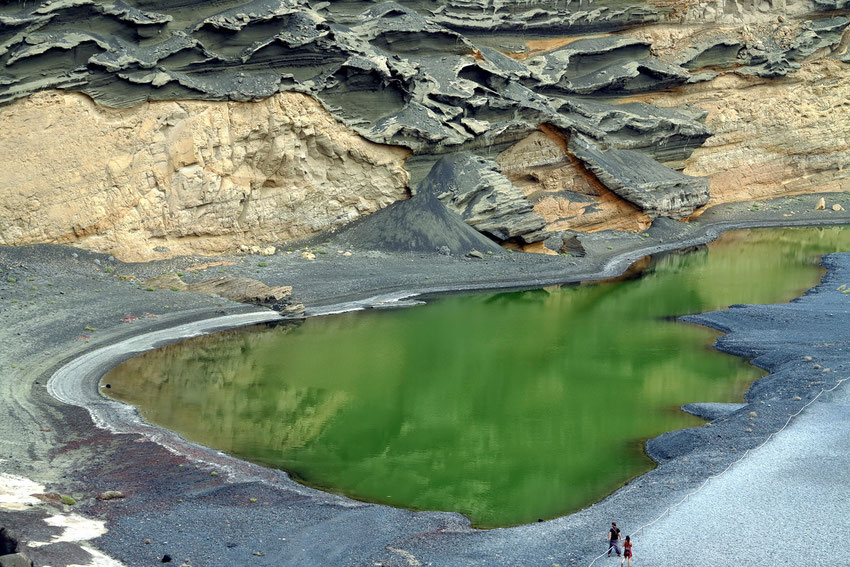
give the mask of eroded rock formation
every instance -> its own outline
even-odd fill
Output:
[[[513,240],[529,244],[545,239],[548,233],[542,229],[547,225],[542,216],[533,211],[532,205],[524,193],[499,172],[495,163],[467,153],[459,153],[439,160],[420,185],[418,191],[436,196],[451,209],[459,214],[469,225],[499,241]]]
[[[292,300],[292,286],[269,286],[255,279],[243,277],[224,276],[187,284],[176,274],[163,274],[144,282],[145,285],[158,289],[216,295],[237,302],[259,305],[273,309],[288,317],[298,317],[303,315],[305,309],[303,304]]]
[[[650,217],[635,205],[617,196],[609,190],[568,151],[569,138],[552,128],[544,127],[498,154],[497,162],[503,173],[524,192],[538,214],[546,220],[546,231],[553,232],[569,230],[593,231],[606,229],[645,230],[651,222]]]
[[[846,66],[850,5],[824,0],[741,2],[734,0],[674,0],[575,2],[457,0],[311,3],[303,0],[131,1],[84,0],[0,5],[0,104],[0,118],[13,128],[0,141],[27,155],[0,165],[17,170],[0,187],[0,195],[11,194],[0,224],[0,243],[73,242],[139,259],[170,253],[225,251],[234,245],[280,243],[334,227],[389,204],[426,179],[440,177],[438,195],[471,225],[498,242],[518,242],[530,250],[558,230],[645,229],[656,215],[688,217],[711,196],[711,203],[810,190],[846,189]],[[27,121],[56,133],[61,152],[42,139],[32,142],[14,134]],[[75,95],[37,94],[52,87],[85,93],[109,111]],[[336,120],[379,146],[365,144],[305,97],[316,99]],[[417,203],[434,213],[432,203],[419,199],[396,210],[410,218]],[[89,145],[88,160],[65,155]]]
[[[281,93],[258,103],[156,102],[128,109],[108,109],[77,93],[42,92],[0,109],[3,127],[0,131],[0,245],[42,242],[72,243],[132,260],[144,260],[177,254],[235,252],[240,246],[278,243],[342,225],[406,196],[407,175],[403,166],[408,150],[370,143],[337,122],[310,97],[296,93]]]
[[[850,68],[839,60],[846,51],[848,21],[840,21],[844,34],[828,46],[823,46],[800,61],[798,70],[782,78],[760,77],[741,72],[729,63],[713,67],[717,75],[713,80],[688,85],[667,93],[642,97],[644,101],[660,107],[683,107],[698,108],[706,112],[705,125],[714,133],[681,164],[683,173],[708,179],[710,183],[710,205],[741,200],[770,198],[780,195],[819,191],[844,191],[850,189],[850,140],[845,134],[850,123]],[[678,43],[700,44],[707,35],[722,36],[743,44],[754,41],[752,34],[759,32],[763,38],[762,43],[781,42],[785,38],[807,35],[816,25],[779,23],[745,33],[739,28],[724,28],[708,33],[704,30],[692,30],[684,37],[670,38],[666,30],[646,29],[646,35],[657,38],[657,44],[672,56]],[[831,18],[834,24],[840,18]]]
[[[632,150],[610,149],[602,149],[582,137],[574,136],[570,141],[568,148],[608,189],[624,199],[634,204],[651,217],[666,216],[673,218],[682,218],[688,216],[697,208],[707,203],[709,198],[709,184],[707,180],[678,173],[643,154]]]

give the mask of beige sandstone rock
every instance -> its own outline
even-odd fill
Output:
[[[553,231],[572,229],[589,232],[608,229],[631,230],[645,230],[650,224],[650,218],[634,205],[619,197],[603,186],[583,165],[568,154],[566,150],[567,140],[555,131],[545,126],[502,152],[496,159],[501,170],[514,184],[521,188],[534,204],[534,210],[547,221],[546,230]],[[541,251],[542,246],[524,246],[524,251]]]
[[[826,208],[825,200],[822,196],[817,202],[815,206],[815,210],[825,210]]]
[[[96,496],[96,499],[101,500],[108,500],[121,499],[125,498],[125,494],[119,491],[110,490],[103,492]]]
[[[690,105],[707,110],[706,124],[715,133],[685,161],[684,174],[708,177],[711,185],[709,206],[721,203],[755,199],[764,199],[791,194],[850,190],[850,138],[847,134],[850,123],[850,65],[831,59],[803,62],[802,69],[786,78],[769,80],[726,73],[711,81],[684,86],[662,95],[644,97],[645,102],[668,107]]]
[[[263,254],[268,246],[337,226],[379,209],[406,195],[407,174],[402,167],[409,150],[367,142],[332,118],[316,101],[299,93],[282,93],[260,102],[155,102],[128,109],[111,109],[99,106],[82,94],[42,92],[4,107],[0,112],[0,244],[15,245],[44,242],[73,244],[133,261],[184,254],[234,252],[243,244]]]
[[[225,276],[214,278],[191,284],[186,284],[177,274],[163,274],[145,281],[144,285],[158,289],[215,295],[239,302],[270,306],[287,315],[297,316],[303,314],[304,308],[303,304],[293,302],[291,295],[292,290],[291,286],[269,286],[260,281],[250,278]]]
[[[683,23],[743,23],[748,24],[770,22],[776,22],[778,17],[783,18],[787,16],[801,16],[811,13],[817,4],[809,0],[754,0],[750,1],[732,0],[650,0],[650,5],[667,12],[669,21]]]

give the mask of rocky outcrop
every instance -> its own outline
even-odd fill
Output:
[[[688,81],[686,70],[652,55],[649,42],[625,37],[606,37],[577,40],[524,62],[511,59],[463,30],[545,29],[549,33],[584,30],[655,20],[661,13],[648,7],[599,7],[590,12],[570,6],[554,7],[548,2],[506,2],[495,11],[478,1],[440,3],[432,10],[417,2],[386,2],[371,6],[353,1],[316,4],[293,1],[151,3],[157,10],[119,9],[113,3],[90,2],[55,2],[39,6],[19,5],[0,7],[0,22],[9,30],[0,46],[0,103],[51,87],[83,91],[106,106],[127,107],[151,100],[201,99],[254,101],[284,90],[312,94],[344,122],[372,141],[406,146],[422,154],[514,142],[545,122],[593,137],[604,135],[597,127],[615,105],[561,99],[562,94],[626,94],[667,87]],[[645,147],[658,146],[661,135],[650,135]]]
[[[844,30],[850,25],[850,19],[842,16],[811,22],[778,25],[772,29],[759,31],[758,37],[741,38],[717,36],[696,43],[688,47],[678,58],[681,65],[691,70],[707,68],[715,70],[734,70],[735,73],[770,78],[782,77],[801,68],[800,62],[821,51],[828,52],[840,46]],[[717,73],[711,73],[710,78],[716,77]]]
[[[273,309],[288,317],[298,317],[303,315],[305,309],[303,304],[293,300],[291,286],[269,286],[260,281],[251,278],[241,277],[224,276],[187,284],[177,274],[164,274],[143,282],[144,285],[158,289],[216,295],[233,301],[258,305]]]
[[[517,241],[527,244],[544,240],[548,235],[544,228],[546,222],[533,208],[526,195],[497,170],[496,164],[483,158],[466,153],[461,153],[443,158],[437,162],[428,175],[418,187],[418,192],[432,194],[461,216],[470,226],[498,241]]]
[[[663,10],[669,10],[668,21],[681,23],[702,25],[711,24],[756,24],[775,21],[777,17],[789,18],[794,17],[803,17],[819,11],[825,12],[839,9],[843,0],[769,0],[749,2],[742,2],[738,0],[699,0],[695,1],[665,0],[655,0],[654,5]]]
[[[448,28],[471,34],[483,32],[512,32],[558,34],[571,34],[617,28],[657,21],[663,17],[659,10],[644,3],[610,2],[611,6],[601,5],[589,10],[580,5],[560,4],[545,0],[508,1],[495,4],[479,0],[438,0],[434,2],[424,3],[418,0],[400,0],[400,4],[422,11],[432,12],[436,21]]]
[[[157,102],[128,109],[107,109],[78,94],[45,92],[0,109],[0,171],[0,245],[41,242],[72,243],[135,261],[181,254],[237,251],[239,247],[274,244],[333,228],[381,208],[406,195],[405,149],[371,144],[337,122],[311,98],[297,93],[282,93],[258,103]],[[50,136],[34,136],[32,132],[50,132]]]
[[[801,63],[801,69],[781,81],[741,75],[731,70],[708,82],[684,86],[677,91],[645,98],[654,105],[676,107],[683,105],[704,110],[706,114],[705,123],[715,134],[682,163],[684,174],[706,178],[710,183],[711,205],[725,202],[769,198],[781,195],[818,191],[850,191],[850,143],[845,133],[850,120],[850,108],[846,103],[850,90],[850,68],[830,56]]]
[[[660,89],[686,83],[689,77],[688,72],[675,64],[667,63],[651,56],[649,42],[624,37],[611,36],[596,38],[580,39],[548,52],[544,55],[531,58],[526,61],[532,75],[538,82],[541,89],[571,94],[591,94],[595,93],[622,94]]]
[[[575,135],[570,141],[568,148],[607,188],[624,199],[636,205],[650,217],[665,216],[683,219],[708,202],[709,198],[709,182],[704,179],[681,174],[662,165],[641,153],[630,150],[607,149],[603,150]]]
[[[492,237],[530,246],[550,230],[643,229],[655,214],[683,215],[705,200],[703,184],[688,177],[710,175],[716,199],[723,191],[722,175],[699,159],[715,141],[717,97],[727,95],[728,85],[743,89],[813,77],[811,66],[824,57],[838,65],[846,59],[847,6],[823,1],[759,2],[654,0],[650,3],[601,0],[590,7],[570,2],[453,0],[379,2],[278,0],[162,1],[128,5],[101,0],[76,2],[8,3],[0,6],[0,105],[54,88],[83,92],[107,107],[159,109],[172,105],[184,110],[164,111],[162,125],[120,139],[94,145],[98,157],[118,146],[120,154],[71,176],[38,160],[42,148],[33,146],[31,171],[50,171],[45,183],[62,189],[66,202],[39,192],[7,205],[8,228],[0,224],[0,243],[75,242],[140,260],[162,254],[223,251],[235,244],[253,246],[287,241],[340,225],[404,196],[404,173],[396,168],[406,150],[372,145],[370,152],[329,149],[329,142],[352,135],[337,124],[313,141],[311,125],[329,118],[293,92],[312,97],[338,120],[373,143],[405,147],[415,154],[404,164],[414,188],[441,158],[466,151],[497,161],[499,167],[446,201],[470,200],[457,210]],[[843,179],[842,135],[829,125],[829,150],[780,148],[797,166],[766,174],[775,192],[799,183],[788,176],[825,181],[827,169],[840,162],[838,179]],[[527,149],[554,141],[557,159],[539,162]],[[230,129],[237,133],[231,144],[251,146],[247,154],[185,149],[230,146]],[[281,134],[277,114],[295,108],[287,118],[299,123],[292,136]],[[123,114],[92,107],[86,110],[99,124]],[[743,128],[770,133],[772,116],[766,115]],[[567,152],[565,141],[582,139],[592,151]],[[795,123],[819,125],[814,113],[804,112]],[[45,102],[39,96],[7,107],[18,109]],[[78,109],[53,100],[75,123]],[[276,166],[278,152],[302,167]],[[180,113],[189,107],[204,118],[183,119]],[[753,147],[723,148],[717,151],[747,153]],[[59,212],[74,219],[57,229]],[[50,149],[49,162],[62,163],[63,156]],[[278,145],[267,151],[262,141],[272,137]],[[155,102],[201,99],[219,103]],[[277,100],[281,109],[268,111],[268,100]],[[720,159],[729,172],[742,166]],[[483,191],[499,197],[471,198]]]
[[[610,191],[567,150],[569,140],[568,136],[556,129],[545,126],[500,153],[496,160],[502,172],[514,185],[522,190],[534,207],[534,211],[544,218],[547,232],[561,231],[571,229],[591,232],[604,229],[645,230],[652,220],[635,205],[619,197]]]

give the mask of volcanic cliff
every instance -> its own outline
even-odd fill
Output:
[[[847,52],[850,5],[843,0],[787,1],[668,0],[575,2],[467,0],[376,2],[109,0],[49,0],[41,3],[15,2],[0,6],[0,244],[70,243],[133,260],[277,245],[343,226],[411,195],[424,195],[374,221],[403,233],[421,209],[453,231],[452,242],[475,242],[481,235],[505,246],[557,253],[574,231],[645,230],[657,216],[686,219],[712,204],[805,192],[847,190],[850,57]]]

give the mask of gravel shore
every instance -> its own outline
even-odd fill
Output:
[[[81,546],[95,547],[126,566],[150,565],[166,555],[196,565],[588,565],[604,549],[603,534],[613,518],[628,534],[664,516],[635,535],[635,555],[644,565],[765,565],[775,562],[776,534],[794,546],[783,545],[782,558],[792,564],[821,564],[834,531],[847,526],[835,503],[848,471],[847,431],[837,427],[849,407],[844,385],[816,399],[788,428],[666,515],[665,511],[781,428],[789,418],[844,372],[848,296],[835,289],[850,282],[850,256],[838,254],[825,259],[830,271],[823,284],[798,301],[775,306],[749,306],[689,318],[727,332],[719,341],[720,349],[749,358],[772,373],[752,386],[745,407],[713,408],[711,426],[672,432],[650,441],[646,449],[660,465],[595,505],[563,518],[520,527],[479,531],[458,514],[408,511],[355,501],[303,487],[282,473],[257,467],[199,447],[133,420],[132,412],[106,407],[92,411],[60,402],[48,392],[48,379],[65,366],[65,377],[51,382],[50,390],[64,400],[97,406],[96,379],[108,368],[136,351],[200,332],[276,316],[273,312],[208,296],[165,290],[149,291],[140,281],[165,273],[180,273],[190,282],[220,275],[248,276],[272,285],[290,285],[310,316],[460,290],[529,288],[615,276],[645,254],[703,243],[732,228],[850,223],[848,212],[812,211],[817,195],[777,200],[755,209],[746,204],[715,207],[690,224],[658,222],[646,236],[602,232],[585,243],[589,254],[582,258],[505,253],[482,259],[360,251],[344,256],[335,249],[306,261],[295,250],[268,257],[180,258],[136,265],[68,247],[44,245],[0,249],[0,478],[0,527],[7,526],[37,565],[117,565],[107,557],[96,557]],[[12,505],[15,477],[39,484],[41,499],[24,506]],[[43,520],[57,515],[89,522],[91,533],[77,538]],[[108,490],[120,490],[126,498],[100,501],[94,497]],[[847,195],[825,195],[850,210]],[[62,504],[62,495],[74,497],[76,506]]]

